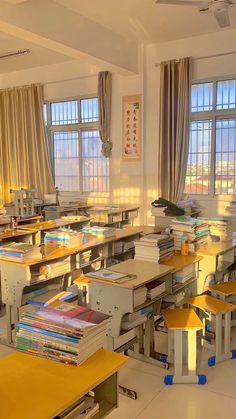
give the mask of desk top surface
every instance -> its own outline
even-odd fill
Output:
[[[205,246],[200,247],[197,251],[197,255],[201,255],[218,256],[222,254],[235,248],[235,245],[233,245],[232,240],[228,240],[226,241],[214,242],[210,242]]]
[[[221,282],[217,284],[209,286],[209,290],[215,291],[216,293],[221,295],[228,296],[234,294],[236,294],[236,282],[232,282],[228,281],[230,282]]]
[[[28,266],[31,266],[39,263],[46,262],[59,258],[69,256],[76,253],[85,251],[106,244],[126,238],[131,237],[142,232],[142,228],[136,227],[132,227],[125,229],[116,229],[116,235],[106,238],[99,238],[91,235],[91,239],[90,239],[84,244],[76,247],[65,249],[62,248],[58,249],[51,250],[47,253],[45,257],[36,259],[32,259],[31,261],[27,262],[21,262],[4,259],[0,259],[0,263],[6,262],[11,263]]]
[[[189,299],[187,302],[188,303],[204,311],[206,311],[212,314],[216,315],[234,311],[236,309],[236,305],[217,299],[211,296],[205,295],[201,295]]]
[[[136,275],[136,278],[127,281],[122,283],[109,282],[105,280],[93,278],[89,278],[92,282],[96,282],[104,284],[111,286],[114,286],[129,289],[135,289],[151,281],[162,277],[170,273],[174,268],[162,265],[157,263],[137,260],[133,259],[128,259],[128,260],[110,267],[108,269],[115,272],[131,274],[132,275]]]
[[[202,258],[202,257],[194,255],[190,255],[184,256],[178,253],[176,253],[172,257],[165,261],[164,261],[160,263],[166,266],[172,266],[174,269],[173,273],[178,271],[190,265],[198,262],[203,259]]]
[[[21,228],[33,229],[38,230],[48,230],[56,228],[64,227],[70,225],[81,223],[88,221],[89,223],[90,219],[89,217],[81,216],[77,216],[75,220],[67,220],[60,218],[58,219],[45,221],[33,223],[31,224],[21,225]]]
[[[104,213],[109,215],[110,214],[117,214],[132,211],[139,210],[139,206],[124,206],[118,207],[114,206],[105,206],[101,207],[97,206],[94,206],[89,209],[89,212],[94,213]]]
[[[10,239],[14,239],[14,237],[25,236],[28,234],[31,235],[36,231],[29,230],[29,228],[25,229],[20,230],[22,229],[13,230],[11,229],[3,231],[5,232],[0,233],[0,242],[1,240]]]
[[[162,312],[162,313],[166,324],[168,329],[175,330],[198,330],[203,329],[203,324],[202,322],[193,309],[167,309]]]
[[[101,349],[81,365],[77,367],[67,365],[21,353],[16,352],[4,358],[0,359],[1,376],[0,385],[1,410],[0,417],[10,419],[50,419],[71,406],[90,390],[102,382],[120,369],[127,361],[126,356]]]

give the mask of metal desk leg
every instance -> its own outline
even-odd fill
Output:
[[[7,304],[6,305],[6,316],[7,334],[7,340],[9,344],[11,344],[13,343],[12,328],[12,313],[11,306]]]
[[[187,333],[188,334],[187,339],[188,352],[187,369],[188,367],[187,375],[183,375],[183,358],[184,354],[183,347],[183,334],[186,332],[182,330],[174,330],[174,375],[166,375],[163,382],[167,385],[170,385],[174,383],[189,383],[206,384],[206,375],[197,375],[196,372],[196,330],[188,330]]]
[[[231,329],[231,312],[228,312],[224,314],[224,346],[223,348],[222,341],[222,332],[223,320],[223,316],[222,314],[216,315],[216,331],[215,338],[216,342],[215,343],[216,349],[215,356],[210,357],[208,360],[208,365],[213,367],[216,363],[232,358],[232,359],[236,358],[236,350],[234,350],[230,351]]]

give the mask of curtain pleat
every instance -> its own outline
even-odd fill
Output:
[[[111,157],[112,143],[110,140],[110,133],[111,111],[111,99],[112,83],[112,79],[111,72],[108,71],[98,72],[98,102],[99,124],[99,132],[100,138],[102,142],[102,154],[106,157]]]
[[[176,202],[181,198],[184,190],[189,144],[189,116],[192,78],[192,59],[190,57],[177,60],[173,60],[161,63],[160,112],[160,121],[159,144],[158,163],[159,195],[171,201]]]
[[[39,85],[32,85],[0,91],[0,202],[5,203],[11,201],[10,189],[31,188],[38,188],[38,196],[41,197],[46,193],[55,192],[50,156],[49,143],[44,122],[43,109],[43,86]]]

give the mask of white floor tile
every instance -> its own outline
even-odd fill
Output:
[[[119,408],[117,409],[108,416],[109,419],[135,419],[140,412],[146,407],[147,407],[150,402],[161,390],[164,386],[162,377],[155,375],[148,374],[133,370],[129,368],[125,367],[120,371],[119,383],[133,390],[137,391],[138,395],[138,400],[133,400],[125,396],[120,395],[119,400]]]
[[[236,399],[224,396],[219,397],[219,395],[212,392],[202,390],[202,388],[196,388],[195,386],[177,385],[165,387],[152,401],[145,409],[141,411],[137,417],[137,419],[186,419],[236,419]],[[120,418],[123,416],[116,416]]]

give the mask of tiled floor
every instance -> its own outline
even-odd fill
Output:
[[[207,375],[207,384],[203,386],[195,385],[182,385],[178,384],[166,387],[163,383],[163,378],[167,371],[161,368],[139,361],[130,358],[127,363],[120,372],[120,384],[137,391],[139,397],[136,401],[120,395],[119,400],[119,408],[113,411],[108,417],[110,419],[218,419],[236,419],[236,359],[223,362],[211,368],[208,367],[207,360],[212,353],[204,348],[203,352],[199,347],[198,354],[198,371]],[[158,332],[159,350],[165,352],[167,341],[167,335]],[[0,345],[0,357],[5,356],[13,351],[11,348]],[[236,328],[233,333],[232,348],[236,348]],[[4,330],[3,318],[0,318],[0,326]],[[171,373],[172,369],[167,372]]]

